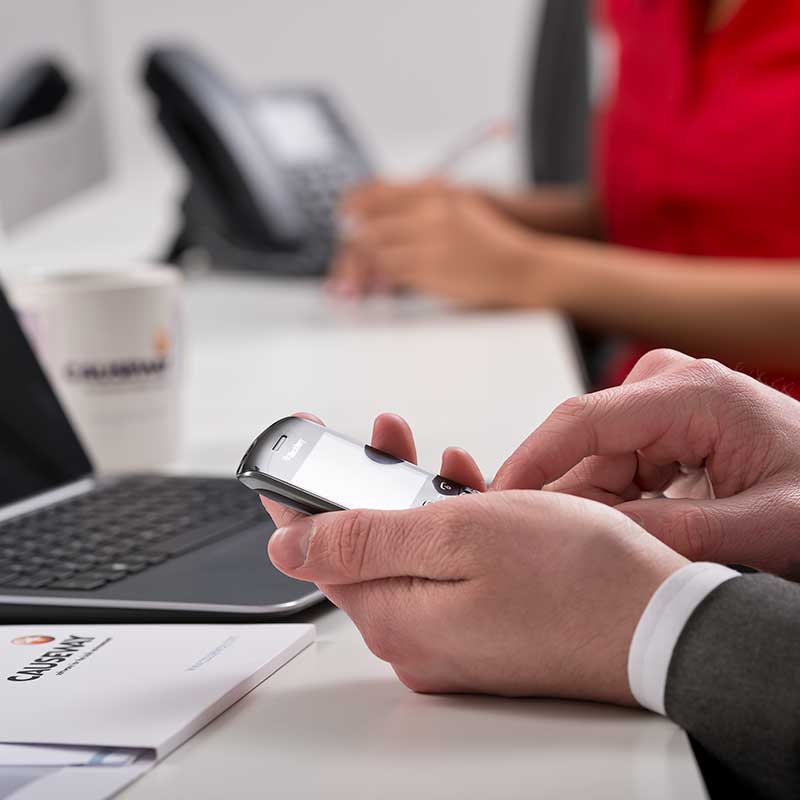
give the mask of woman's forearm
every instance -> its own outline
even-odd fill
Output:
[[[654,254],[643,251],[553,238],[537,253],[537,269],[554,270],[554,303],[585,325],[634,337],[659,346],[669,346],[695,354],[768,370],[800,372],[800,262],[767,262],[752,260],[708,259]]]
[[[602,239],[602,228],[598,207],[592,192],[587,186],[561,187],[540,187],[526,192],[505,194],[485,191],[484,196],[502,213],[525,226],[542,232],[588,239]]]

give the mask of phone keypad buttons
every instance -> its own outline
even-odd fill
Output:
[[[440,483],[437,481],[436,486],[439,496],[435,498],[423,500],[421,506],[431,505],[442,501],[454,496],[459,496],[467,494],[478,494],[477,490],[472,489],[468,487],[463,487],[457,484],[452,484],[448,481],[442,480],[443,485],[440,490]],[[447,492],[442,492],[441,489],[447,488]]]
[[[455,496],[461,493],[463,488],[461,485],[451,482],[444,478],[438,476],[434,478],[434,486],[439,494],[447,496]]]

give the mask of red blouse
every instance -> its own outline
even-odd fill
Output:
[[[598,117],[597,181],[610,241],[627,246],[668,253],[700,256],[796,259],[800,256],[800,0],[746,0],[729,22],[709,33],[706,29],[708,4],[702,0],[601,0],[601,20],[618,44],[617,76],[610,100]],[[621,353],[609,382],[619,382],[639,357],[652,346],[670,346],[670,341],[635,345]],[[800,376],[773,376],[770,380],[800,397]]]

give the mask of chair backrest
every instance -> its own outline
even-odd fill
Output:
[[[538,35],[533,46],[528,85],[527,134],[528,170],[530,181],[541,184],[568,184],[585,182],[588,176],[589,161],[590,77],[589,29],[589,0],[545,0]]]

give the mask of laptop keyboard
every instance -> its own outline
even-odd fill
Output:
[[[254,495],[235,480],[230,479],[136,476],[5,522],[0,522],[0,585],[2,589],[49,589],[63,591],[91,591],[228,536],[266,518]]]

